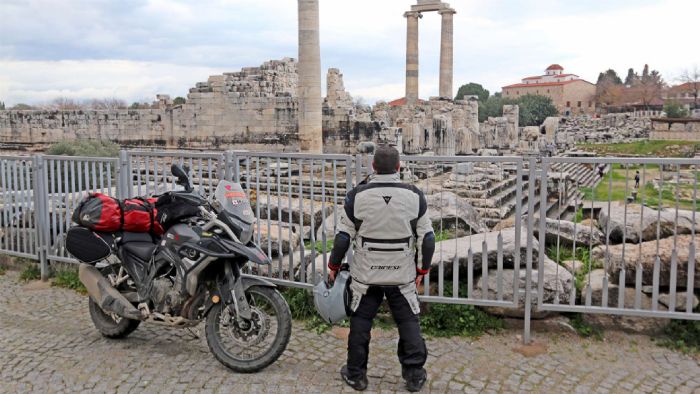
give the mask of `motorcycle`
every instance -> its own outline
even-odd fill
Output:
[[[260,371],[277,360],[286,348],[291,334],[291,313],[288,305],[274,284],[264,279],[242,273],[247,263],[267,265],[271,261],[252,240],[255,220],[248,198],[239,183],[220,181],[210,201],[193,190],[186,169],[174,164],[170,170],[184,190],[168,192],[166,196],[180,207],[179,212],[190,212],[179,219],[159,238],[147,233],[120,232],[115,234],[95,233],[83,227],[72,236],[89,231],[91,236],[109,246],[109,256],[94,265],[84,262],[80,264],[79,276],[89,293],[89,313],[96,329],[107,338],[124,338],[136,329],[142,321],[180,328],[192,327],[204,321],[204,330],[209,349],[218,361],[233,371],[247,373]],[[74,239],[72,243],[87,246],[81,239]]]

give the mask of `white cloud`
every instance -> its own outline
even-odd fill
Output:
[[[154,100],[157,93],[165,93],[184,96],[196,81],[205,81],[208,76],[222,71],[206,67],[184,66],[162,63],[128,61],[124,60],[85,60],[75,61],[0,61],[0,97],[9,97],[5,104],[12,105],[20,102],[31,103],[47,102],[58,97],[78,99],[101,98],[120,98],[129,101]]]
[[[291,0],[1,0],[0,6],[3,22],[0,26],[0,99],[8,103],[46,101],[59,94],[72,97],[109,95],[129,100],[153,97],[156,93],[185,94],[188,88],[207,76],[297,54],[297,3]],[[599,72],[611,67],[624,75],[630,66],[638,70],[646,63],[662,72],[666,81],[673,81],[683,68],[700,63],[695,19],[700,12],[698,0],[632,0],[569,2],[550,0],[450,0],[455,9],[454,74],[455,92],[460,83],[480,82],[493,92],[528,75],[538,74],[551,62],[594,82]],[[339,67],[345,75],[345,85],[354,96],[362,96],[369,102],[379,99],[389,100],[403,96],[406,22],[403,14],[415,0],[320,0],[322,67]],[[440,17],[430,12],[420,22],[420,85],[422,98],[438,94]]]

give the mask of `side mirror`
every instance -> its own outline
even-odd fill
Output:
[[[188,173],[189,168],[187,167],[183,168],[176,164],[171,165],[171,174],[177,178],[176,184],[183,186],[188,193],[194,189],[190,184],[189,180]]]

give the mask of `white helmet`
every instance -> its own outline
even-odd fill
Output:
[[[348,271],[344,270],[339,272],[332,287],[329,288],[325,281],[321,281],[315,286],[313,291],[314,295],[314,303],[317,310],[323,320],[331,324],[337,323],[347,318],[350,312],[348,307],[350,302],[349,289],[349,281],[350,275]]]

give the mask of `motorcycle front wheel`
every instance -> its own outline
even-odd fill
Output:
[[[205,326],[205,334],[209,348],[218,361],[227,367],[237,372],[250,373],[259,371],[276,361],[286,348],[290,338],[292,322],[290,310],[286,301],[276,289],[268,287],[252,286],[246,293],[252,314],[251,320],[245,321],[236,317],[233,308],[219,303],[214,305],[207,316]]]

